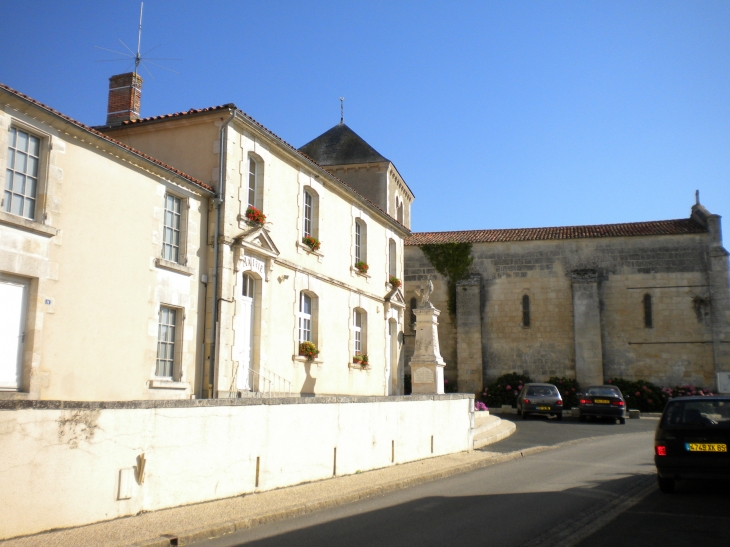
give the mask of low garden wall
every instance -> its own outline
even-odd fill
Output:
[[[449,394],[394,397],[318,397],[306,398],[112,402],[0,401],[0,508],[0,539],[35,533],[49,529],[76,526],[153,510],[222,498],[368,470],[439,455],[469,450],[473,395]]]

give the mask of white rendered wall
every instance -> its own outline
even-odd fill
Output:
[[[138,513],[276,488],[334,476],[334,451],[337,447],[336,475],[344,475],[468,449],[473,396],[455,394],[438,396],[380,397],[328,397],[258,400],[200,401],[141,401],[125,403],[73,403],[17,401],[0,402],[0,475],[1,539],[64,527],[76,526]],[[143,484],[133,479],[130,499],[118,500],[120,470],[135,468],[142,453],[146,461]],[[255,486],[257,457],[259,461],[259,487]]]

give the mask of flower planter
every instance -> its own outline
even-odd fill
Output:
[[[362,274],[366,274],[369,268],[369,265],[363,261],[357,261],[354,265],[354,266],[358,271],[358,272]]]
[[[299,355],[305,357],[310,361],[314,359],[319,353],[319,351],[315,345],[311,342],[306,341],[300,343],[299,348]]]
[[[249,206],[246,211],[245,216],[246,219],[249,224],[259,226],[265,224],[266,217],[261,211],[253,207]]]
[[[318,239],[311,236],[306,236],[302,238],[302,243],[308,247],[309,247],[311,251],[318,251],[321,245],[321,243]]]
[[[389,281],[389,282],[393,287],[394,288],[400,288],[402,285],[402,281],[396,277],[394,276],[390,276]]]

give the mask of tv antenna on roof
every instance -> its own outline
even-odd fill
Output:
[[[120,55],[128,59],[116,59],[98,60],[95,62],[109,62],[126,61],[132,58],[134,66],[134,73],[137,75],[140,64],[150,76],[154,79],[153,75],[145,65],[145,63],[158,67],[176,74],[180,74],[179,72],[150,61],[155,60],[164,60],[177,61],[182,59],[170,58],[156,58],[146,57],[146,55],[161,45],[161,43],[144,53],[141,53],[142,19],[143,19],[143,6],[143,1],[140,6],[140,15],[138,35],[138,40],[136,53],[129,48],[120,38],[119,41],[130,53],[121,52],[98,46],[93,47]]]

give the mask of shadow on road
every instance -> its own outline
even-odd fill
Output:
[[[206,547],[231,547],[244,545],[260,547],[289,546],[337,546],[358,547],[386,545],[390,547],[462,545],[503,547],[520,546],[527,542],[548,545],[557,525],[565,526],[571,518],[580,516],[580,523],[590,519],[593,512],[598,513],[606,504],[618,499],[623,495],[643,489],[651,478],[642,473],[618,479],[596,482],[592,485],[560,491],[517,493],[477,496],[431,496],[375,510],[368,510],[368,499],[339,510],[355,513],[326,522],[318,522],[326,518],[321,512],[256,528],[234,535],[204,542]],[[617,544],[631,545],[625,539]]]

